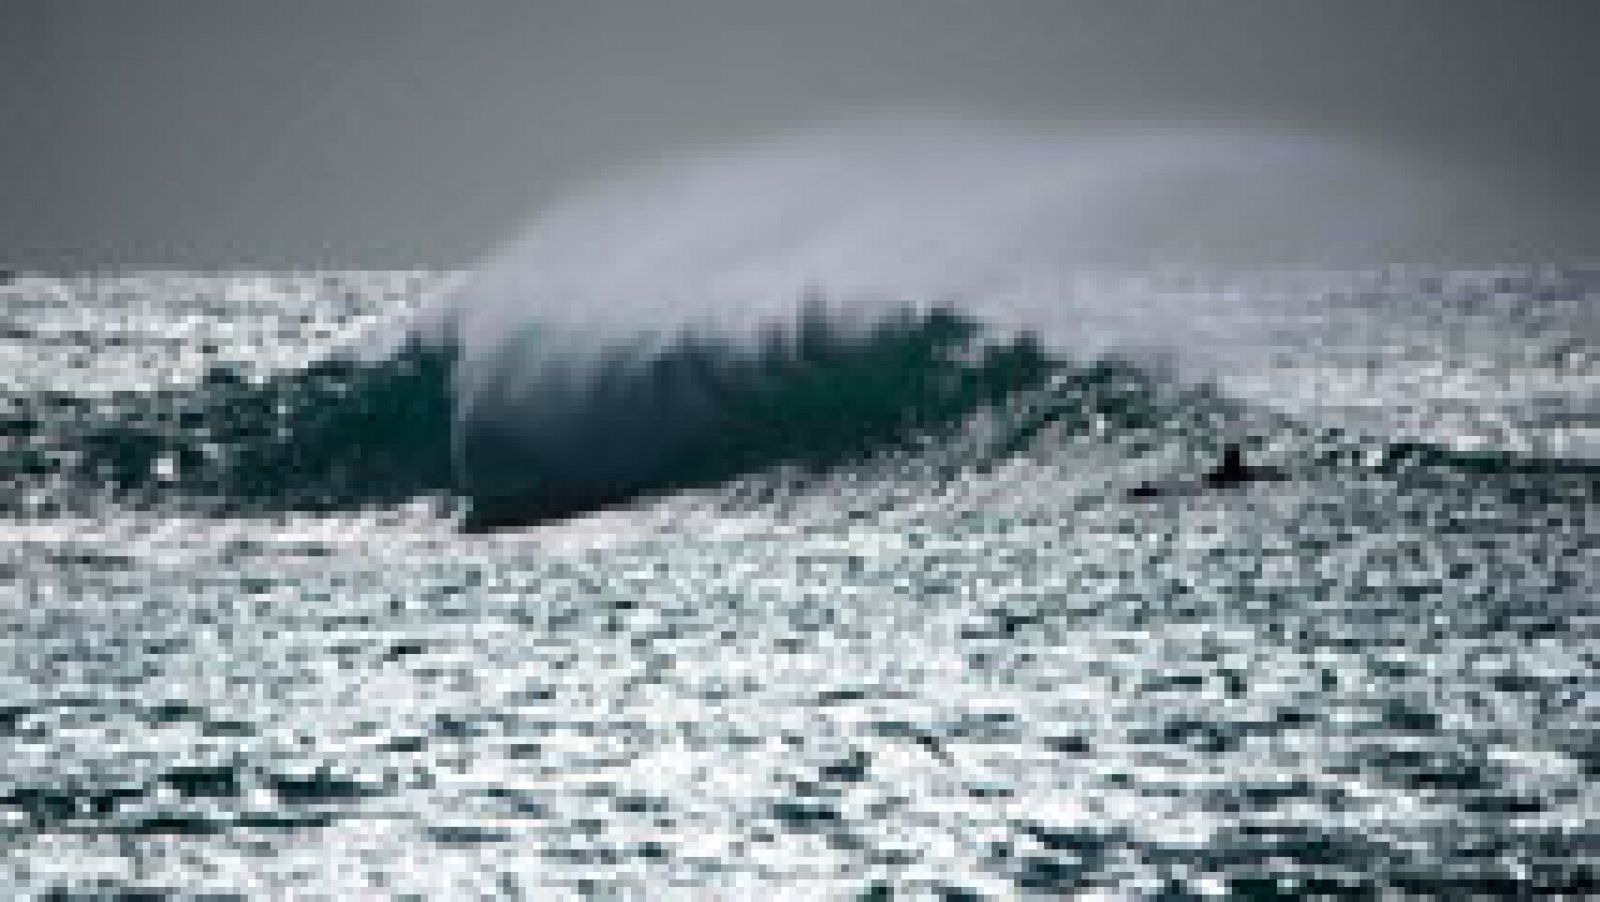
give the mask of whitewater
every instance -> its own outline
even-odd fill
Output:
[[[1090,133],[936,120],[809,128],[633,167],[574,191],[466,272],[19,274],[0,284],[0,883],[20,897],[969,898],[1592,894],[1598,882],[1594,508],[1600,488],[1600,271],[1577,260],[1464,265],[1445,252],[1460,228],[1501,201],[1475,176],[1328,137],[1213,129],[1121,129]],[[1215,492],[1197,480],[1233,441],[1288,480]]]

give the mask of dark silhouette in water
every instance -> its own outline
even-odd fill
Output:
[[[1286,474],[1274,468],[1254,467],[1246,464],[1242,444],[1231,442],[1224,446],[1222,462],[1202,477],[1198,485],[1188,483],[1164,486],[1152,483],[1144,483],[1127,492],[1129,498],[1155,498],[1167,496],[1194,494],[1211,490],[1238,488],[1252,483],[1280,481],[1288,478]]]
[[[1225,446],[1222,463],[1203,478],[1208,487],[1219,488],[1235,486],[1254,480],[1258,476],[1245,464],[1242,446],[1238,443],[1229,443]]]

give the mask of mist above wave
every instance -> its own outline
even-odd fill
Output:
[[[1273,344],[1280,300],[1249,291],[1164,291],[1150,288],[1151,276],[1373,265],[1444,245],[1462,193],[1446,174],[1380,147],[1326,137],[1213,127],[1045,128],[949,119],[898,120],[813,127],[617,173],[541,211],[522,234],[485,258],[422,322],[424,332],[446,333],[464,349],[457,380],[456,458],[466,481],[485,469],[477,461],[518,462],[553,492],[598,499],[677,468],[662,462],[745,419],[721,407],[729,396],[681,365],[684,347],[716,347],[722,360],[755,359],[770,335],[799,334],[810,315],[846,346],[905,309],[918,316],[944,306],[983,325],[990,343],[1025,335],[1055,360],[1091,360],[1113,355],[1172,364],[1185,379],[1226,383],[1236,372],[1254,373]]]
[[[1070,342],[1075,321],[1100,301],[1075,295],[1072,284],[1088,274],[1371,267],[1439,246],[1458,192],[1447,178],[1381,148],[1317,137],[1208,128],[1045,129],[952,120],[922,120],[817,127],[615,174],[545,209],[468,275],[438,313],[453,319],[469,349],[490,347],[528,321],[608,335],[671,336],[687,327],[749,338],[774,318],[792,318],[802,298],[820,296],[836,304],[835,317],[900,303],[960,303],[988,322],[1025,326],[1057,341]]]

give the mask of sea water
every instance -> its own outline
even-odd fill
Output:
[[[451,273],[21,275],[0,288],[4,500],[0,550],[0,883],[13,898],[601,898],[1006,898],[1021,896],[1593,894],[1599,877],[1597,690],[1597,275],[1580,269],[1525,268],[1323,273],[1282,284],[1249,277],[1169,282],[1164,297],[1314,298],[1254,334],[1248,366],[1216,354],[1203,371],[1089,352],[900,437],[811,466],[780,455],[713,478],[671,483],[590,514],[478,534],[461,529],[473,502],[451,453],[453,377],[425,352],[352,362],[337,351],[380,324],[407,320]],[[1193,490],[1224,441],[1294,478],[1221,492]],[[1142,482],[1175,489],[1150,499],[1127,496]]]

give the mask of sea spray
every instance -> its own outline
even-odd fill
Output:
[[[840,445],[880,441],[884,422],[918,425],[917,407],[946,405],[928,374],[890,392],[857,371],[917,333],[929,352],[927,325],[962,322],[962,354],[1008,353],[1019,340],[1040,360],[1090,362],[1110,355],[1169,368],[1192,383],[1227,377],[1230,368],[1256,369],[1272,323],[1245,293],[1158,292],[1143,281],[1160,272],[1199,273],[1379,260],[1439,229],[1448,189],[1382,149],[1312,137],[1219,129],[1134,128],[1076,132],[953,120],[921,120],[819,127],[618,174],[540,212],[523,234],[487,257],[428,314],[425,328],[449,332],[461,342],[455,444],[461,482],[493,519],[532,520],[784,460],[821,434]],[[787,408],[795,396],[826,391],[829,421]],[[956,367],[943,374],[958,381],[973,374]]]

